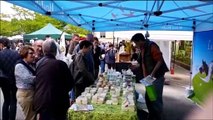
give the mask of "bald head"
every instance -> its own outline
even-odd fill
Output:
[[[40,53],[42,53],[42,45],[44,41],[42,40],[37,40],[33,43],[33,47],[35,51],[35,52]]]
[[[42,40],[37,40],[33,43],[33,47],[35,51],[35,59],[40,59],[43,55],[42,49],[42,45],[44,41]]]
[[[50,39],[46,40],[43,42],[42,48],[43,46],[43,51],[44,55],[50,54],[56,56],[57,50],[57,46],[54,40]]]
[[[37,46],[38,45],[42,46],[42,45],[44,41],[42,40],[36,40],[33,45],[33,46]]]

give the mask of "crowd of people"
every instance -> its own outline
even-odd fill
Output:
[[[3,93],[4,99],[2,110],[2,116],[3,120],[15,120],[16,116],[17,102],[20,104],[26,120],[35,120],[38,115],[41,120],[45,120],[52,119],[62,120],[66,118],[66,113],[68,108],[81,93],[85,88],[95,83],[95,81],[98,77],[99,71],[99,66],[102,64],[101,70],[103,74],[105,70],[105,57],[102,55],[105,54],[105,44],[100,45],[97,37],[95,37],[91,34],[87,34],[87,40],[80,41],[79,36],[80,35],[74,34],[72,39],[66,47],[65,57],[71,59],[71,64],[66,61],[58,60],[57,57],[60,52],[58,43],[49,36],[46,37],[45,40],[37,40],[32,44],[26,43],[19,41],[15,46],[6,38],[0,38],[0,85]],[[69,93],[73,93],[69,97]]]
[[[16,103],[20,104],[26,120],[34,120],[39,116],[39,120],[65,120],[67,111],[69,106],[74,103],[75,99],[83,92],[85,88],[96,83],[99,74],[103,74],[105,71],[105,63],[108,69],[115,69],[116,55],[118,51],[112,43],[100,43],[97,37],[94,37],[93,34],[88,34],[85,40],[80,40],[79,34],[74,34],[66,47],[65,56],[68,60],[62,59],[58,59],[58,54],[61,54],[58,43],[49,36],[43,40],[37,40],[32,44],[28,44],[20,43],[12,50],[10,42],[7,38],[0,38],[0,86],[2,90],[4,98],[3,109],[2,114],[3,120],[15,120],[16,114]],[[139,65],[136,66],[132,65],[131,69],[141,72],[137,75],[140,79],[149,75],[156,78],[154,85],[157,90],[157,100],[153,102],[146,99],[147,104],[150,114],[150,120],[154,119],[159,120],[161,119],[163,102],[162,99],[162,93],[164,81],[164,75],[168,70],[162,56],[162,54],[157,44],[144,38],[143,34],[139,33],[133,36],[131,40],[136,45],[133,51],[135,52],[132,56],[132,60],[137,60]]]

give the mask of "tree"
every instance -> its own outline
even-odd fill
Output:
[[[91,32],[87,30],[80,28],[79,30],[79,27],[72,25],[69,24],[68,26],[70,27],[66,30],[64,30],[68,33],[74,33],[86,35],[87,34]]]
[[[75,33],[87,35],[90,31],[84,29],[61,21],[55,19],[48,16],[42,15],[25,9],[14,5],[14,6],[10,8],[17,12],[13,15],[3,14],[1,12],[0,17],[0,36],[11,36],[19,34],[27,34],[35,31],[40,29],[49,23],[53,24],[55,27],[66,32],[70,34]],[[64,28],[65,26],[69,26],[68,27],[65,31]],[[7,20],[3,20],[6,19],[8,19]],[[10,21],[8,21],[9,18]]]
[[[14,32],[12,31],[10,22],[4,20],[0,20],[0,36],[10,36],[11,34],[12,33]]]

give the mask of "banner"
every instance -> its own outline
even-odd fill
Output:
[[[192,61],[193,59],[192,72],[192,85],[194,90],[194,94],[196,99],[196,102],[198,102],[202,103],[209,94],[209,93],[213,91],[213,39],[212,34],[213,36],[213,30],[209,31],[197,32],[194,33],[193,50],[193,56]]]

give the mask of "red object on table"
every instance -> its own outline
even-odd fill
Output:
[[[170,74],[174,74],[174,68],[172,66],[170,69]]]

